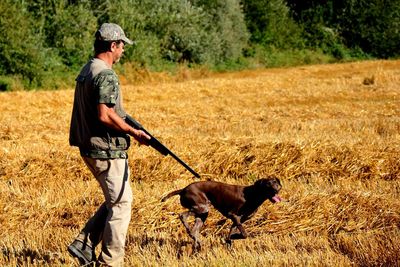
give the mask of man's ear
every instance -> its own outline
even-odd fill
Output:
[[[115,49],[117,45],[116,42],[112,42],[111,45],[110,50],[112,51],[110,52],[114,52]]]

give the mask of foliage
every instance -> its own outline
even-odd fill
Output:
[[[332,55],[338,59],[342,59],[346,57],[346,50],[343,44],[342,36],[339,33],[335,23],[337,23],[336,13],[332,10],[340,10],[340,4],[342,1],[336,1],[331,0],[325,1],[315,0],[307,1],[287,0],[288,4],[293,12],[293,17],[299,24],[303,26],[303,36],[305,40],[305,43],[308,48],[316,48],[321,50],[325,53]]]
[[[245,17],[246,15],[246,24],[251,34],[251,39],[252,43],[260,44],[265,47],[271,47],[271,46],[282,49],[303,48],[303,41],[301,35],[302,32],[300,28],[291,17],[290,11],[284,0],[244,0],[243,2]]]
[[[32,17],[23,6],[10,0],[0,1],[0,11],[1,15],[0,20],[0,74],[7,75],[14,75],[18,74],[27,79],[29,83],[36,83],[40,84],[43,76],[43,70],[42,66],[45,56],[42,39],[44,37],[37,30],[36,24]]]
[[[92,53],[93,34],[97,26],[95,17],[91,13],[84,5],[70,5],[65,1],[8,1],[0,2],[0,11],[3,15],[0,20],[0,73],[7,75],[21,76],[27,87],[32,87],[48,85],[48,80],[53,81],[53,74],[66,72],[71,67],[76,69],[86,61]],[[7,90],[12,90],[11,86],[6,86]]]
[[[61,6],[52,12],[54,15],[49,18],[46,26],[47,38],[48,43],[53,45],[51,46],[56,49],[63,62],[66,66],[79,66],[85,63],[93,54],[93,37],[97,27],[97,21],[88,7],[82,3],[78,5],[73,5]]]
[[[327,62],[333,62],[335,61],[334,57],[328,54],[324,53],[320,50],[315,51],[305,49],[283,50],[278,49],[274,47],[265,47],[261,45],[254,45],[252,48],[253,55],[252,58],[256,59],[258,63],[263,66],[270,67],[285,67],[298,65],[311,64],[319,64]]]
[[[247,68],[255,65],[265,67],[292,64],[306,64],[321,60],[325,62],[376,57],[381,58],[399,57],[400,53],[398,46],[400,42],[400,0],[360,0],[311,0],[307,1],[293,0],[173,0],[163,1],[141,0],[88,0],[82,1],[60,0],[3,0],[0,4],[0,75],[14,77],[19,83],[5,83],[2,88],[11,88],[15,84],[22,84],[29,88],[40,87],[59,88],[63,86],[65,77],[73,77],[78,70],[93,53],[93,37],[97,28],[104,22],[113,22],[120,24],[130,38],[136,41],[135,46],[127,46],[122,63],[137,68],[158,71],[176,69],[180,66],[207,68],[211,70],[225,70]]]
[[[305,30],[305,37],[309,47],[320,47],[326,52],[335,55],[339,58],[343,57],[347,54],[353,53],[350,49],[356,50],[358,54],[359,48],[365,53],[380,58],[398,57],[400,53],[398,47],[400,40],[399,28],[400,26],[400,0],[389,1],[387,0],[342,0],[338,1],[334,0],[312,0],[308,1],[292,0],[286,0],[293,11],[295,20],[303,26]]]
[[[400,41],[400,0],[377,0],[373,1],[359,0],[347,0],[340,21],[341,30],[348,46],[355,48],[359,47],[365,52],[380,58],[387,58],[400,56],[400,51],[399,47]]]
[[[127,0],[123,1],[116,1],[111,7],[109,14],[111,21],[115,21],[121,24],[129,35],[133,36],[138,46],[137,52],[127,53],[128,59],[135,60],[140,60],[140,63],[148,65],[151,61],[156,62],[162,60],[177,62],[182,62],[186,61],[190,62],[203,63],[207,61],[207,52],[210,40],[205,30],[208,22],[206,15],[202,10],[192,5],[186,1],[158,1],[156,2],[149,0],[138,1]],[[131,9],[120,12],[115,12],[129,3]],[[143,53],[148,55],[142,55],[138,53]]]
[[[243,49],[247,46],[249,35],[245,22],[245,18],[239,1],[235,0],[193,0],[194,3],[204,9],[206,13],[211,14],[212,18],[210,28],[216,30],[210,37],[216,40],[211,49],[219,52],[219,59],[215,62],[218,63],[229,61],[236,61],[241,58]]]
[[[5,76],[0,76],[0,92],[15,90],[20,90],[24,88],[24,87],[19,77],[15,75],[11,76],[12,75],[3,75]]]
[[[214,2],[211,7],[206,1],[192,1],[176,0],[172,1],[132,0],[116,1],[108,8],[107,16],[111,21],[115,21],[122,25],[129,35],[133,35],[137,43],[136,51],[127,51],[126,55],[129,60],[137,61],[144,66],[163,60],[179,63],[184,62],[188,63],[212,65],[228,60],[241,58],[243,48],[247,42],[247,33],[238,1],[233,0]],[[122,9],[127,6],[131,7],[128,9]]]

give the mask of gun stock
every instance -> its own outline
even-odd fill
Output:
[[[141,130],[151,137],[152,138],[148,141],[150,146],[157,150],[160,153],[165,156],[169,155],[173,158],[190,172],[197,178],[200,178],[200,175],[191,168],[183,161],[171,151],[164,145],[145,129],[142,125],[129,115],[126,115],[125,121],[128,124],[132,127],[136,129]]]

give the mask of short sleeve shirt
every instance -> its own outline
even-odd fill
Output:
[[[94,88],[98,88],[98,100],[97,100],[99,104],[108,104],[115,105],[115,109],[118,115],[125,118],[125,113],[122,107],[122,97],[120,91],[118,78],[114,71],[110,69],[107,69],[102,71],[94,77]]]
[[[119,90],[119,84],[118,79],[115,74],[112,70],[104,70],[95,77],[94,82],[95,88],[98,88],[99,92],[99,94],[98,103],[111,104],[115,105],[116,103],[116,99],[118,98]]]

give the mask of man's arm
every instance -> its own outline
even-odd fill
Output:
[[[148,145],[147,141],[151,139],[151,137],[141,130],[135,129],[126,123],[115,111],[113,107],[106,104],[98,104],[98,117],[101,122],[108,127],[113,129],[130,135],[136,139],[139,143],[143,144]]]

